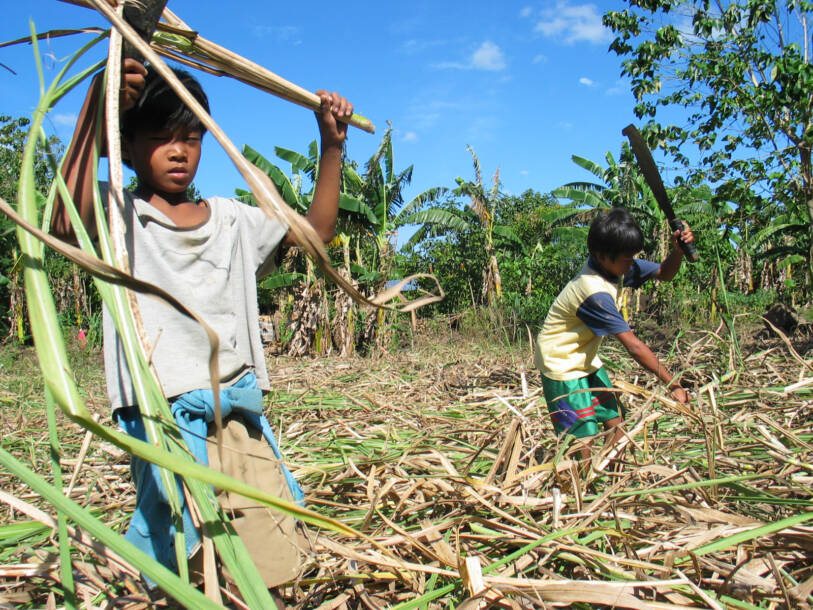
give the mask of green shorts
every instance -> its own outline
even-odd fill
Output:
[[[565,432],[577,437],[586,437],[595,436],[598,432],[598,422],[603,423],[623,415],[625,411],[612,392],[602,391],[601,388],[613,388],[604,367],[589,375],[576,379],[564,381],[553,380],[542,375],[543,389],[548,408],[554,428],[557,434]]]

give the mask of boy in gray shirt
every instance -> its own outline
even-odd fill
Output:
[[[205,128],[162,78],[133,59],[124,59],[121,88],[122,156],[139,178],[135,192],[125,191],[123,217],[131,275],[163,288],[200,315],[218,334],[221,394],[226,440],[231,440],[241,456],[265,451],[279,468],[268,468],[269,461],[235,464],[231,453],[215,466],[242,472],[244,480],[282,497],[302,501],[303,493],[283,464],[270,427],[262,412],[262,391],[270,389],[259,331],[256,278],[272,269],[280,249],[290,245],[287,225],[267,217],[263,211],[235,200],[215,197],[191,202],[187,193],[197,171]],[[137,295],[145,333],[152,349],[151,361],[183,436],[196,458],[205,464],[215,457],[207,453],[206,432],[213,419],[214,399],[208,370],[209,344],[204,330],[196,323],[153,299]],[[234,496],[224,494],[220,501],[236,516],[232,520],[269,587],[293,578],[299,569],[299,556],[292,524],[260,506],[250,506]],[[306,218],[326,244],[333,237],[338,209],[342,152],[348,126],[336,118],[352,116],[352,106],[344,97],[319,90],[322,106],[316,114],[321,136],[321,159],[313,201]],[[177,569],[173,525],[165,491],[156,466],[133,457],[132,469],[137,488],[137,505],[126,538],[173,570]],[[86,229],[94,236],[92,161],[97,109],[103,95],[99,76],[90,87],[62,171]],[[129,434],[147,440],[120,338],[106,309],[104,323],[104,355],[108,391],[115,421]],[[73,234],[66,207],[58,200],[52,220],[52,233],[70,238]],[[183,514],[188,556],[196,550],[200,539],[186,503]],[[186,72],[175,70],[181,81],[208,112],[208,99],[197,81]],[[243,535],[262,527],[262,535]]]

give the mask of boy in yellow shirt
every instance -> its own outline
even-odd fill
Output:
[[[661,364],[653,353],[633,332],[619,310],[618,303],[623,287],[637,288],[650,279],[669,281],[675,277],[682,263],[683,253],[677,241],[693,242],[692,230],[684,223],[683,231],[674,231],[672,252],[660,264],[633,257],[642,249],[643,238],[640,228],[627,210],[615,208],[597,216],[591,224],[588,234],[589,257],[582,269],[557,296],[535,341],[535,363],[542,375],[544,393],[556,434],[566,433],[585,440],[580,449],[582,459],[587,460],[591,455],[592,438],[598,434],[598,424],[602,423],[609,443],[615,444],[622,438],[624,409],[613,393],[601,389],[613,387],[597,354],[605,336],[614,334],[635,360],[669,387],[674,398],[683,404],[688,401],[687,393]]]

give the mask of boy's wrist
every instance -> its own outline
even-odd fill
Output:
[[[334,141],[323,139],[322,138],[320,147],[322,156],[336,154],[341,157],[343,150],[343,146],[344,142]]]

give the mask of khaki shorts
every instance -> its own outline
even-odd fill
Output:
[[[300,536],[296,521],[293,517],[277,512],[258,502],[235,493],[216,489],[216,496],[221,506],[226,512],[233,527],[247,548],[267,587],[274,587],[297,578],[302,570],[307,550],[307,544]],[[259,430],[245,425],[241,417],[233,416],[226,420],[223,430],[223,440],[222,465],[218,455],[214,425],[209,426],[208,460],[211,467],[289,502],[293,500],[279,461]]]

